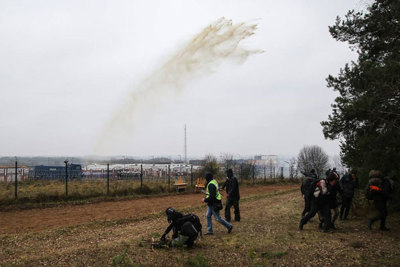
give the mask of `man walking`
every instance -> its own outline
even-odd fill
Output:
[[[347,220],[348,215],[350,210],[355,190],[358,186],[358,182],[355,169],[354,171],[353,169],[350,174],[345,174],[340,180],[340,184],[342,191],[342,205],[340,211],[340,219],[343,220]]]
[[[378,211],[378,215],[373,218],[368,220],[368,226],[371,231],[372,226],[375,221],[380,221],[380,230],[385,231],[389,231],[389,228],[386,227],[387,207],[387,200],[391,199],[391,194],[393,191],[393,187],[389,179],[383,177],[382,172],[375,170],[371,170],[369,174],[370,179],[367,188],[367,199],[373,200],[375,206]]]
[[[207,211],[206,215],[207,223],[207,233],[204,235],[213,235],[212,222],[212,215],[214,215],[215,219],[224,226],[228,229],[228,233],[231,233],[233,227],[230,223],[225,220],[220,216],[219,212],[222,208],[222,201],[221,203],[222,196],[219,191],[217,181],[213,177],[212,173],[207,172],[206,175],[206,179],[207,183],[206,188],[206,198],[203,198],[202,201],[207,204]]]
[[[226,187],[227,198],[226,202],[225,213],[225,217],[226,221],[230,222],[231,220],[231,214],[230,210],[232,206],[234,207],[235,221],[239,222],[240,220],[240,215],[239,202],[240,198],[238,181],[237,181],[236,177],[233,176],[233,172],[232,169],[228,169],[227,172],[227,180],[224,184],[222,188]]]
[[[315,184],[318,182],[318,178],[315,172],[315,169],[312,169],[310,173],[304,179],[301,185],[301,192],[303,196],[305,204],[304,203],[304,207],[301,218],[302,217],[303,219],[307,213],[311,211],[312,199],[313,189],[315,188]]]

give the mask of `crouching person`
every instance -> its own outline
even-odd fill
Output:
[[[172,240],[171,242],[171,246],[182,246],[186,245],[188,248],[192,247],[199,234],[202,235],[202,226],[199,219],[197,215],[191,214],[184,215],[170,207],[166,211],[167,219],[170,224],[165,231],[161,238],[162,241],[164,241],[169,232],[173,230]]]

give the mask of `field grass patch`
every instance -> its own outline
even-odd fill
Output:
[[[200,253],[193,256],[189,256],[186,261],[186,266],[191,267],[206,267],[210,266],[209,261],[209,260]]]

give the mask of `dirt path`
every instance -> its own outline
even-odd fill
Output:
[[[36,232],[50,229],[59,228],[87,223],[94,221],[103,221],[123,219],[127,218],[132,219],[140,218],[163,211],[170,205],[176,209],[202,205],[200,200],[203,196],[199,194],[187,194],[179,195],[147,198],[110,202],[104,202],[89,204],[51,208],[16,211],[4,212],[0,212],[0,234],[11,233]],[[284,190],[299,187],[295,185],[271,185],[267,186],[245,187],[241,188],[241,198],[249,196],[280,190]]]

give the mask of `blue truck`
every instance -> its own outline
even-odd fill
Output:
[[[35,166],[31,167],[29,171],[29,175],[30,179],[35,180],[64,180],[66,175],[66,173],[65,166],[50,166],[38,165],[40,166]],[[83,176],[82,167],[80,164],[68,164],[68,178],[69,180],[74,179],[82,179]]]

